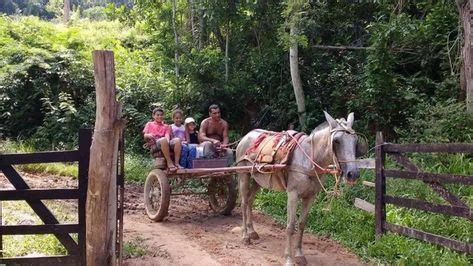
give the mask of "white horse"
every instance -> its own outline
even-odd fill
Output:
[[[317,193],[322,189],[325,179],[325,175],[332,167],[336,167],[341,173],[342,178],[349,183],[354,183],[359,176],[359,170],[354,161],[357,149],[358,138],[352,127],[354,120],[354,116],[351,112],[346,119],[335,120],[328,113],[324,112],[327,122],[320,125],[313,130],[311,134],[301,141],[288,161],[286,169],[279,173],[283,175],[286,181],[286,191],[288,196],[287,205],[287,212],[286,247],[285,251],[286,265],[294,265],[294,260],[300,264],[307,264],[302,248],[302,240],[306,219]],[[244,244],[250,244],[250,239],[260,238],[253,228],[252,215],[252,205],[256,194],[260,187],[270,188],[267,183],[260,180],[270,179],[270,174],[258,173],[241,173],[239,177],[239,183],[243,221],[242,230]],[[239,165],[253,165],[250,161],[243,159],[247,150],[263,131],[259,130],[253,130],[243,137],[236,150],[236,159]],[[295,255],[293,251],[293,242],[292,237],[295,231],[296,213],[298,198],[302,198],[302,212],[299,218],[299,224],[295,246]],[[255,181],[250,186],[251,176]]]

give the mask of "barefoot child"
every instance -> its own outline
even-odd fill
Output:
[[[179,161],[180,162],[180,166],[187,168],[188,168],[188,142],[186,138],[186,130],[184,125],[182,124],[183,120],[183,111],[179,109],[176,109],[172,114],[172,118],[174,123],[171,126],[172,133],[171,134],[173,138],[175,138],[179,139],[182,144],[182,148]]]
[[[154,146],[157,150],[162,152],[166,160],[167,166],[169,171],[175,171],[179,166],[179,160],[181,152],[181,141],[177,138],[171,140],[171,132],[170,127],[163,122],[164,116],[164,110],[160,108],[155,108],[152,113],[153,121],[147,122],[143,130],[145,140],[152,143],[152,147]],[[170,148],[174,149],[174,163],[170,156]]]

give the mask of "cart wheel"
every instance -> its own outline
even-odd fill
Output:
[[[144,194],[145,206],[146,212],[149,218],[157,222],[161,222],[168,213],[168,209],[170,200],[170,188],[168,178],[163,171],[158,169],[153,169],[149,174],[145,182],[144,190]]]
[[[221,177],[211,178],[211,179],[208,185],[208,190],[209,200],[210,206],[215,213],[226,215],[230,215],[236,204],[237,194],[236,184],[236,180],[231,175],[226,177]]]

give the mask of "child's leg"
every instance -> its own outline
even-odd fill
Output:
[[[177,167],[182,168],[182,167],[179,163],[180,158],[181,154],[182,147],[181,142],[179,138],[175,138],[171,140],[171,146],[173,146],[174,154],[174,162]]]
[[[172,160],[170,156],[170,152],[169,148],[170,146],[168,142],[167,138],[164,137],[159,139],[158,138],[157,143],[158,147],[160,148],[166,160],[167,166],[169,170],[173,170],[175,169],[175,165],[174,165]]]

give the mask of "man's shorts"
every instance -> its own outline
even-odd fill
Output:
[[[157,139],[156,142],[156,151],[161,151],[161,140],[166,138],[164,137]],[[171,149],[174,149],[175,144],[177,143],[177,139],[171,139],[169,143]]]

